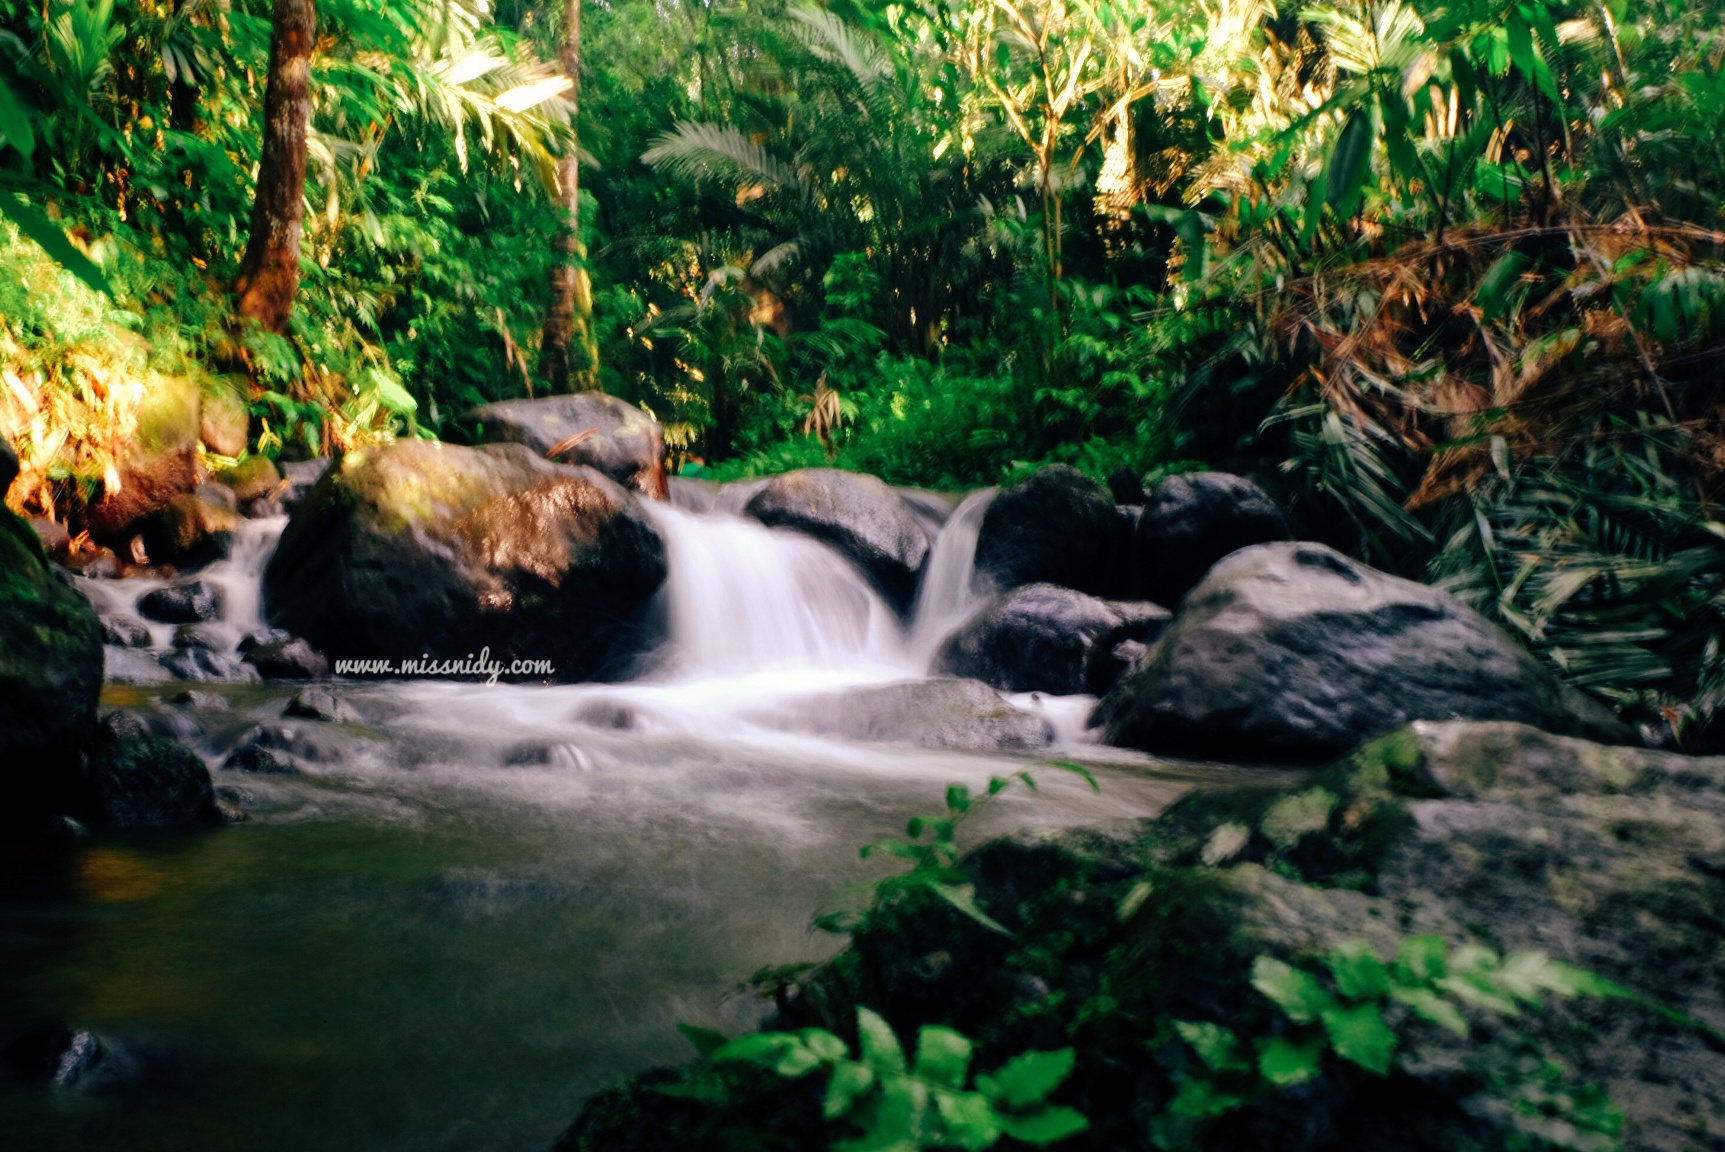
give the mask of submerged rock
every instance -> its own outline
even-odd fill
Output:
[[[934,660],[938,672],[976,679],[1003,690],[1015,692],[1039,691],[1063,696],[1091,692],[1100,679],[1107,679],[1107,669],[1098,667],[1121,641],[1150,635],[1157,616],[1164,625],[1170,614],[1154,605],[1132,605],[1133,620],[1113,604],[1069,589],[1047,584],[1031,584],[1004,594],[971,617],[943,643]]]
[[[300,691],[288,704],[283,712],[284,716],[335,722],[356,722],[361,718],[355,709],[327,688],[307,688]]]
[[[567,395],[496,402],[469,411],[455,422],[477,443],[518,443],[528,446],[536,455],[594,468],[615,481],[660,499],[667,496],[662,428],[653,416],[617,397],[590,390]]]
[[[1057,465],[1040,470],[1022,482],[1003,489],[984,512],[976,545],[975,568],[977,573],[1002,591],[1033,583],[1054,584],[1098,596],[1115,592],[1115,566],[1121,523],[1108,490],[1071,466]]]
[[[1632,735],[1604,709],[1564,686],[1508,635],[1446,592],[1374,570],[1320,544],[1289,543],[1252,546],[1225,558],[1185,599],[1171,626],[1099,705],[1092,722],[1104,728],[1107,741],[1161,753],[1266,762],[1310,761],[1336,755],[1413,719],[1516,720],[1557,732],[1626,742]]]
[[[932,749],[974,750],[1031,749],[1045,747],[1053,742],[1054,732],[1045,718],[1014,707],[987,685],[972,679],[940,678],[857,688],[802,699],[762,720],[779,726],[860,741],[904,743]]]
[[[620,675],[653,638],[644,611],[667,574],[664,545],[632,497],[596,471],[545,462],[521,444],[495,444],[476,449],[432,442],[406,441],[348,453],[295,512],[264,574],[264,609],[271,624],[303,637],[331,659],[464,659],[487,650],[492,661],[551,660],[557,679],[568,681]]]
[[[1280,510],[1258,486],[1245,478],[1225,473],[1190,473],[1163,478],[1147,497],[1134,533],[1127,580],[1131,593],[1162,604],[1175,605],[1220,559],[1244,547],[1290,539],[1288,528]]]
[[[208,767],[193,751],[175,739],[153,736],[103,742],[91,751],[85,767],[82,809],[95,823],[111,828],[179,827],[220,822]]]
[[[0,822],[10,817],[29,819],[53,810],[65,810],[74,792],[79,749],[94,728],[103,675],[104,652],[101,624],[89,602],[60,579],[27,523],[0,505]]]
[[[876,477],[834,469],[802,469],[770,478],[747,500],[746,514],[771,527],[789,528],[825,542],[844,554],[866,573],[890,603],[902,612],[909,607],[930,548],[929,540],[913,510],[900,494]]]

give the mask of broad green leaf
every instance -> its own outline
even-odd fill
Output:
[[[800,1078],[821,1066],[822,1060],[796,1036],[784,1033],[757,1032],[732,1040],[712,1052],[708,1058],[713,1062],[746,1062],[760,1064],[787,1078]]]
[[[381,373],[373,372],[372,381],[380,401],[384,406],[397,413],[406,414],[414,412],[417,408],[417,400],[399,384]]]
[[[944,1143],[952,1143],[971,1152],[979,1152],[998,1142],[1001,1132],[997,1118],[986,1099],[977,1093],[945,1092],[936,1091],[932,1098],[946,1132]]]
[[[820,1028],[807,1028],[800,1030],[797,1034],[804,1044],[822,1061],[829,1062],[845,1059],[849,1054],[848,1047],[842,1039],[830,1032]]]
[[[933,883],[927,886],[937,895],[970,918],[984,927],[1000,934],[1010,936],[1011,932],[985,913],[975,901],[973,887],[969,885],[953,885]]]
[[[727,1037],[716,1031],[687,1024],[677,1024],[678,1030],[689,1042],[702,1057],[709,1057],[724,1047],[729,1042]]]
[[[1475,303],[1480,308],[1483,320],[1489,322],[1497,319],[1512,309],[1517,288],[1521,285],[1522,274],[1530,265],[1528,258],[1518,251],[1512,249],[1495,260],[1480,280],[1475,293]]]
[[[1063,1082],[1073,1069],[1076,1057],[1073,1048],[1051,1051],[1031,1051],[1014,1058],[993,1073],[977,1077],[977,1088],[991,1101],[1006,1108],[1022,1109],[1041,1103]]]
[[[971,806],[970,790],[966,785],[954,783],[947,786],[945,794],[945,803],[949,810],[962,813],[968,810]]]
[[[1446,954],[1448,950],[1440,937],[1429,934],[1405,938],[1401,944],[1395,965],[1395,976],[1401,983],[1429,983],[1447,976]]]
[[[1334,999],[1308,974],[1270,956],[1262,955],[1254,963],[1251,975],[1252,986],[1274,1002],[1296,1023],[1308,1023],[1318,1018],[1321,1013],[1336,1006]]]
[[[1089,1130],[1089,1121],[1075,1109],[1057,1105],[1025,1115],[997,1115],[996,1119],[1002,1131],[1014,1139],[1038,1147],[1053,1144]]]
[[[920,1029],[915,1064],[915,1074],[927,1080],[956,1089],[963,1087],[968,1073],[972,1050],[972,1043],[961,1034],[949,1028],[938,1026],[925,1026]]]
[[[1244,1098],[1236,1092],[1225,1090],[1207,1077],[1195,1076],[1182,1081],[1168,1109],[1175,1115],[1201,1119],[1222,1115],[1239,1108],[1244,1102]]]
[[[906,1068],[904,1052],[896,1035],[890,1025],[880,1015],[865,1007],[860,1007],[857,1013],[861,1060],[878,1072],[889,1073],[903,1073]]]
[[[1251,1067],[1244,1055],[1239,1037],[1232,1031],[1213,1022],[1194,1022],[1176,1021],[1173,1027],[1209,1068],[1216,1072],[1243,1071]]]
[[[1381,999],[1389,989],[1389,971],[1367,944],[1360,940],[1343,944],[1326,957],[1326,963],[1342,995],[1353,1000]]]
[[[32,125],[33,114],[24,104],[4,77],[0,75],[0,136],[27,159],[34,153],[35,135]]]
[[[850,1112],[865,1095],[874,1087],[876,1078],[872,1069],[862,1064],[846,1061],[835,1065],[823,1102],[823,1114],[829,1119],[835,1119]]]
[[[1323,1012],[1321,1018],[1333,1048],[1339,1056],[1380,1075],[1388,1073],[1395,1045],[1395,1035],[1384,1021],[1377,1005],[1368,1003],[1344,1007],[1337,1006]]]
[[[1469,1035],[1469,1029],[1465,1019],[1453,1003],[1428,989],[1415,987],[1396,987],[1391,990],[1390,996],[1407,1007],[1422,1019],[1441,1027],[1464,1039]]]
[[[1350,219],[1356,214],[1362,202],[1366,183],[1370,176],[1371,155],[1379,132],[1376,104],[1370,104],[1352,110],[1337,139],[1325,172],[1325,200],[1341,219]]]
[[[1271,1037],[1261,1043],[1258,1058],[1258,1070],[1265,1079],[1278,1088],[1292,1086],[1310,1080],[1319,1073],[1323,1047],[1320,1037],[1312,1036],[1301,1041],[1283,1037]]]

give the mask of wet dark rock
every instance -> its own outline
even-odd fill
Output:
[[[182,624],[176,628],[172,640],[172,646],[176,649],[200,649],[210,651],[221,651],[225,646],[225,635],[218,626],[211,624]]]
[[[334,722],[357,722],[360,718],[357,711],[332,691],[324,688],[308,688],[300,691],[288,704],[283,712],[284,716]]]
[[[226,758],[222,765],[223,770],[257,774],[284,775],[296,774],[301,771],[299,763],[290,755],[280,750],[256,745],[246,745],[237,749]]]
[[[282,629],[265,627],[249,633],[242,637],[237,645],[237,651],[242,655],[259,646],[284,642],[293,638],[291,634]]]
[[[11,485],[20,472],[20,464],[14,448],[4,435],[0,435],[0,503],[4,503],[4,498]]]
[[[1126,580],[1130,594],[1167,605],[1175,605],[1219,560],[1245,546],[1289,540],[1289,530],[1280,510],[1258,486],[1243,477],[1225,473],[1191,473],[1168,477],[1159,482],[1147,497],[1132,540]]]
[[[295,761],[319,763],[337,763],[344,757],[341,748],[331,740],[321,724],[298,724],[264,723],[247,730],[236,744],[235,755],[249,747],[281,753]]]
[[[1053,730],[1044,718],[1012,706],[991,687],[976,680],[938,678],[846,690],[800,700],[761,720],[778,726],[861,741],[905,743],[933,749],[984,750],[1043,748],[1053,741]]]
[[[140,597],[137,610],[146,618],[165,623],[182,624],[212,621],[221,617],[224,606],[224,597],[220,586],[200,580],[177,584],[155,590]]]
[[[1143,505],[1146,500],[1146,492],[1140,477],[1128,465],[1120,465],[1107,477],[1107,487],[1115,502],[1120,505]]]
[[[0,505],[0,798],[0,820],[33,818],[51,811],[64,811],[75,787],[79,752],[95,725],[104,661],[101,624],[87,599],[63,583],[28,524]]]
[[[1144,658],[1149,649],[1143,641],[1130,639],[1122,639],[1103,650],[1100,646],[1092,655],[1088,667],[1088,681],[1086,690],[1090,695],[1103,696],[1129,671],[1138,665]]]
[[[307,641],[299,637],[252,645],[244,651],[241,659],[257,668],[260,675],[266,680],[320,680],[330,678],[331,666],[327,658]]]
[[[1050,584],[1031,584],[1014,589],[984,607],[947,638],[935,656],[935,671],[977,680],[1009,692],[1039,691],[1059,695],[1085,693],[1092,680],[1092,662],[1112,648],[1127,622],[1103,600]]]
[[[1098,596],[1114,592],[1114,566],[1119,520],[1114,501],[1105,488],[1073,467],[1058,465],[1040,470],[1022,482],[1003,489],[985,511],[979,531],[975,559],[976,572],[1001,592],[1032,583],[1054,584]]]
[[[474,443],[517,443],[525,445],[541,458],[550,457],[565,463],[591,467],[617,482],[658,498],[665,494],[663,431],[656,418],[623,400],[601,392],[590,391],[559,396],[497,402],[466,412],[455,423]]]
[[[103,679],[108,683],[130,685],[147,685],[165,683],[174,678],[173,674],[146,650],[109,645],[103,649],[104,666]]]
[[[163,508],[138,523],[148,555],[153,562],[172,564],[183,568],[204,564],[228,556],[241,519],[231,491],[218,484],[204,483],[190,492],[173,497]]]
[[[1632,734],[1605,710],[1560,683],[1512,638],[1446,592],[1376,571],[1319,544],[1289,543],[1252,546],[1227,557],[1187,596],[1171,626],[1099,705],[1092,722],[1104,728],[1107,741],[1160,753],[1265,762],[1306,762],[1341,753],[1413,719],[1516,720],[1555,731],[1626,742]]]
[[[113,1040],[90,1031],[56,1024],[29,1029],[9,1038],[3,1048],[4,1065],[14,1078],[28,1084],[71,1093],[95,1093],[126,1087],[138,1079],[143,1066],[135,1055]]]
[[[103,715],[98,722],[98,731],[111,741],[133,741],[142,740],[161,734],[147,715],[127,709],[117,709]]]
[[[159,663],[177,679],[195,682],[234,683],[259,683],[261,678],[256,668],[229,654],[199,647],[176,650],[161,657]]]
[[[181,827],[218,822],[210,774],[201,757],[176,739],[152,736],[144,739],[98,743],[86,759],[81,810],[96,823],[110,828]]]
[[[282,485],[276,497],[277,502],[282,511],[291,513],[330,468],[330,459],[321,457],[312,460],[285,462],[280,462],[278,466],[282,477]]]
[[[63,560],[68,556],[71,542],[71,535],[65,526],[57,521],[44,517],[31,517],[28,522],[41,541],[44,550],[51,559]]]
[[[585,753],[575,745],[566,742],[534,741],[515,746],[504,754],[503,764],[509,767],[546,767],[585,771],[590,770],[592,765]]]
[[[144,623],[135,617],[116,614],[110,614],[99,617],[104,643],[127,648],[148,648],[152,642],[150,631]]]
[[[296,510],[264,574],[264,602],[269,623],[302,637],[331,659],[465,659],[487,648],[493,661],[550,660],[563,681],[621,675],[657,638],[645,611],[667,573],[664,546],[634,498],[598,472],[550,463],[520,444],[494,444],[475,449],[418,440],[349,452]]]
[[[820,540],[837,549],[865,572],[890,603],[901,611],[908,608],[915,594],[918,579],[930,550],[929,539],[913,510],[900,494],[876,477],[833,469],[802,469],[770,478],[747,502],[746,514],[771,527],[789,528]]]

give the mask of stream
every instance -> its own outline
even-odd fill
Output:
[[[103,701],[154,715],[209,759],[220,795],[250,818],[203,833],[106,835],[82,841],[48,863],[0,854],[0,1039],[64,1023],[101,1035],[110,1053],[83,1081],[48,1089],[0,1077],[0,1146],[25,1150],[542,1150],[608,1079],[692,1055],[675,1028],[680,1021],[735,1033],[754,1025],[767,1006],[741,987],[761,967],[822,959],[844,941],[812,930],[811,916],[885,868],[856,850],[938,805],[949,781],[973,785],[1056,758],[1075,759],[1095,773],[1101,792],[1052,767],[1037,771],[1038,793],[1015,788],[981,811],[963,833],[968,842],[1026,827],[1119,826],[1157,811],[1195,783],[1235,779],[1229,768],[1161,761],[1086,741],[1089,698],[1012,700],[1049,718],[1057,745],[1041,752],[947,752],[837,740],[797,721],[814,697],[924,676],[937,641],[972,609],[970,564],[986,492],[958,507],[937,540],[908,630],[845,558],[813,540],[722,513],[654,507],[671,566],[659,603],[670,640],[640,678],[623,684],[539,686],[417,680],[337,683],[359,718],[338,723],[281,719],[299,684],[110,683]],[[227,592],[218,641],[229,649],[260,623],[258,580],[282,521],[250,521],[228,560],[202,573]],[[284,727],[303,772],[259,776],[220,768],[227,754],[260,725]],[[160,581],[79,581],[103,613],[126,613]],[[153,625],[152,644],[165,649],[174,629]]]

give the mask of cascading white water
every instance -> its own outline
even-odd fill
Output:
[[[683,679],[803,670],[807,671],[902,674],[909,670],[901,631],[894,613],[855,566],[827,546],[794,532],[768,528],[752,520],[719,513],[698,515],[663,505],[653,505],[650,512],[666,545],[669,574],[662,594],[672,652],[671,672]]]
[[[976,547],[984,514],[998,492],[994,487],[973,492],[955,509],[935,541],[919,590],[911,632],[911,645],[924,664],[943,640],[974,608],[973,584]]]

